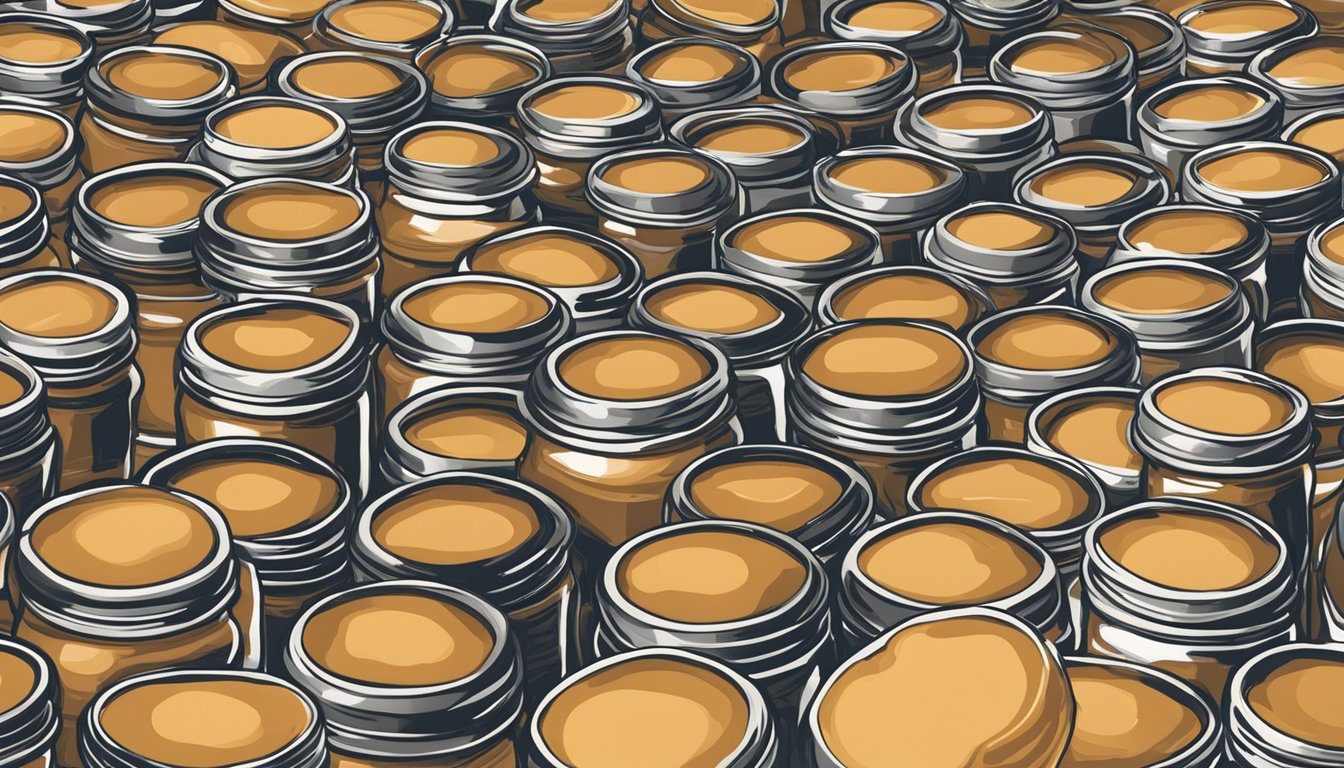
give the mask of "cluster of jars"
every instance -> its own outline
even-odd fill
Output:
[[[1330,0],[82,0],[8,0],[0,23],[0,768],[799,768],[1121,766],[1295,768],[1344,765],[1344,91],[1344,9]]]

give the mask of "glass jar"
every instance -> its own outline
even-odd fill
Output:
[[[228,303],[267,293],[316,297],[346,304],[370,323],[378,314],[379,239],[369,200],[362,192],[319,182],[297,179],[261,178],[233,185],[209,199],[201,210],[195,250],[203,283]]]
[[[420,49],[437,39],[452,35],[458,21],[448,0],[336,0],[325,5],[313,20],[312,36],[307,43],[312,50],[346,50],[366,52],[411,61]]]
[[[1247,69],[1249,75],[1257,79],[1281,96],[1285,112],[1284,123],[1289,124],[1320,109],[1338,106],[1344,95],[1344,65],[1339,62],[1344,53],[1344,36],[1322,36],[1289,40],[1259,53]]]
[[[1216,702],[1177,677],[1150,666],[1091,656],[1065,657],[1064,662],[1075,701],[1074,729],[1062,765],[1085,765],[1109,762],[1176,768],[1212,768],[1220,764],[1224,732]]]
[[[898,143],[930,154],[961,166],[968,174],[968,195],[973,199],[1006,200],[1010,198],[1013,179],[1018,172],[1055,154],[1057,150],[1051,117],[1044,105],[1017,89],[981,83],[945,87],[906,103],[895,118],[895,138]]]
[[[375,354],[376,380],[380,417],[385,418],[398,405],[422,391],[448,384],[491,384],[521,387],[548,349],[572,337],[572,321],[564,304],[552,293],[523,281],[492,275],[460,274],[422,281],[403,290],[389,303],[381,319],[382,348]]]
[[[807,549],[834,574],[844,553],[872,524],[874,513],[874,492],[866,476],[851,462],[802,446],[749,444],[722,448],[698,459],[679,474],[666,495],[664,522],[707,520],[733,520],[756,524],[786,534]]]
[[[1124,39],[1135,49],[1137,73],[1135,99],[1138,104],[1156,90],[1182,78],[1187,49],[1183,32],[1172,17],[1147,5],[1117,3],[1113,4],[1099,3],[1099,9],[1072,9],[1059,16],[1051,26],[1059,28],[1098,28]]]
[[[832,281],[880,263],[883,257],[882,242],[877,230],[860,221],[821,208],[774,211],[743,220],[720,234],[717,246],[717,269],[766,282],[790,293],[808,308],[814,305],[817,294]]]
[[[1135,215],[1172,201],[1172,185],[1161,167],[1144,158],[1135,158],[1116,153],[1069,152],[1042,163],[1018,175],[1014,190],[1014,200],[1020,204],[1042,210],[1068,222],[1078,239],[1078,253],[1084,278],[1099,271],[1122,225]]]
[[[245,27],[227,21],[195,20],[158,27],[152,44],[158,46],[176,46],[194,49],[213,55],[226,62],[234,71],[238,79],[238,89],[241,94],[258,94],[266,92],[270,71],[281,61],[303,53],[305,49],[298,40],[283,32]]]
[[[1060,0],[1011,0],[1004,2],[993,0],[950,0],[950,6],[965,30],[965,41],[962,48],[963,70],[962,81],[979,80],[987,77],[991,58],[1006,42],[1042,28],[1060,13]]]
[[[564,768],[578,764],[649,765],[672,757],[689,765],[719,766],[723,768],[760,768],[775,764],[788,747],[781,743],[770,707],[761,692],[745,677],[712,658],[673,648],[647,648],[616,655],[588,665],[561,683],[542,699],[528,723],[526,733],[526,768]]]
[[[1077,250],[1077,237],[1068,222],[1049,214],[1011,203],[978,202],[968,205],[943,216],[924,237],[922,259],[929,267],[966,280],[981,288],[1000,310],[1045,303],[1073,304],[1081,270]]]
[[[229,183],[228,179],[213,170],[185,163],[156,163],[135,165],[94,176],[79,187],[72,203],[69,245],[75,268],[122,284],[135,295],[136,363],[143,377],[136,427],[136,465],[176,442],[174,355],[188,325],[202,313],[219,304],[218,297],[201,283],[192,249],[204,200]]]
[[[612,240],[590,232],[558,226],[540,225],[523,227],[484,240],[467,249],[457,263],[457,272],[493,274],[533,283],[551,291],[566,304],[574,323],[576,336],[623,325],[631,301],[644,282],[643,265],[632,253]]]
[[[92,39],[77,26],[59,17],[43,13],[0,12],[0,90],[9,100],[59,111],[72,122],[77,119],[84,96],[84,76],[93,59],[94,47]]]
[[[820,327],[848,321],[894,319],[917,321],[944,327],[960,335],[985,316],[995,312],[995,303],[984,290],[962,277],[943,270],[922,266],[891,266],[860,271],[831,283],[818,296],[815,309],[815,321]]]
[[[1318,226],[1308,234],[1306,241],[1306,255],[1299,293],[1301,311],[1304,316],[1332,319],[1344,319],[1344,219],[1332,218]]]
[[[671,126],[668,137],[675,142],[714,156],[729,166],[740,186],[744,215],[754,215],[770,210],[812,205],[811,174],[816,161],[829,152],[835,139],[799,113],[779,105],[764,105],[705,110],[686,115]]]
[[[1340,132],[1344,125],[1344,108],[1325,108],[1310,112],[1286,127],[1281,137],[1283,141],[1301,145],[1329,155],[1338,163],[1344,164],[1344,142],[1340,138]]]
[[[196,139],[207,114],[237,94],[236,77],[226,62],[208,53],[186,48],[159,45],[116,48],[101,57],[85,76],[86,102],[78,127],[84,142],[80,163],[85,173],[90,175],[137,162],[183,160]]]
[[[218,437],[257,437],[283,440],[312,451],[333,464],[362,498],[368,491],[372,477],[374,420],[368,329],[353,310],[341,304],[314,298],[264,295],[248,301],[212,309],[193,320],[181,341],[178,366],[177,425],[179,443],[190,444]]]
[[[485,34],[456,34],[441,38],[423,47],[415,56],[415,64],[429,82],[430,92],[425,114],[426,118],[466,121],[498,128],[508,128],[520,97],[534,86],[552,77],[551,65],[543,52],[531,45],[511,38]]]
[[[86,768],[143,768],[183,762],[212,762],[221,765],[261,765],[294,768],[323,768],[329,764],[325,723],[309,696],[288,682],[267,674],[229,670],[169,670],[148,672],[125,679],[101,691],[79,721],[80,755]]]
[[[801,44],[791,48],[771,61],[766,78],[767,89],[773,96],[798,109],[806,116],[818,115],[839,128],[843,146],[859,146],[890,141],[892,121],[898,109],[913,100],[918,81],[915,65],[908,55],[884,43],[852,41]]]
[[[77,28],[92,40],[97,56],[121,47],[142,45],[148,38],[155,11],[152,0],[13,0],[7,4],[12,10],[39,13]]]
[[[350,581],[347,559],[347,529],[353,518],[357,502],[347,482],[329,462],[303,448],[276,440],[245,438],[219,438],[161,453],[140,472],[139,480],[146,485],[190,494],[214,506],[228,523],[234,545],[248,555],[260,582],[268,669],[276,667],[295,617],[313,601]]]
[[[673,38],[644,48],[628,64],[624,73],[627,78],[645,87],[658,99],[664,121],[669,124],[681,117],[707,108],[728,107],[757,99],[761,93],[761,64],[751,53],[735,44],[710,38]]]
[[[922,95],[960,82],[962,62],[960,50],[964,39],[963,25],[947,6],[937,0],[841,0],[831,4],[824,12],[823,27],[828,36],[843,40],[874,42],[888,44],[902,51],[914,62],[918,78],[916,93]]]
[[[563,503],[585,535],[612,548],[661,523],[663,498],[676,475],[699,456],[740,441],[729,363],[722,353],[706,342],[631,330],[589,334],[551,349],[536,367],[524,393],[522,411],[531,435],[520,461],[519,478],[546,490]]]
[[[901,517],[907,513],[906,492],[910,480],[926,466],[940,458],[962,452],[977,443],[975,417],[981,406],[971,355],[964,343],[950,332],[935,326],[895,320],[871,320],[836,324],[814,332],[795,347],[790,358],[788,398],[789,423],[795,442],[853,461],[867,476],[875,491],[880,516]]]
[[[1277,93],[1257,82],[1240,76],[1219,76],[1178,81],[1159,90],[1142,102],[1135,115],[1135,133],[1144,153],[1179,175],[1185,161],[1200,150],[1232,141],[1272,139],[1277,137],[1283,122],[1283,103]]]
[[[1251,367],[1254,313],[1238,282],[1228,274],[1197,263],[1154,259],[1112,265],[1093,276],[1082,289],[1080,307],[1121,324],[1132,332],[1137,341],[1141,361],[1140,384],[1147,384],[1168,373],[1209,366]]]
[[[1013,38],[994,53],[989,63],[988,74],[991,80],[1033,98],[1046,107],[1052,120],[1055,139],[1061,142],[1076,138],[1128,139],[1130,131],[1130,107],[1137,81],[1137,64],[1135,51],[1123,38],[1097,28],[1081,31],[1059,29],[1037,32]]]
[[[525,686],[538,698],[576,668],[578,590],[569,552],[575,535],[573,522],[552,497],[524,483],[478,473],[460,471],[443,473],[396,488],[364,507],[353,524],[350,556],[360,582],[418,579],[468,588],[505,613],[517,638],[527,676]]]
[[[137,344],[133,303],[121,287],[99,278],[75,272],[48,269],[27,271],[0,280],[0,343],[34,367],[46,384],[48,415],[61,440],[60,488],[70,489],[95,480],[126,479],[132,471],[137,413],[143,378],[134,360]]]
[[[1239,763],[1277,768],[1303,768],[1344,760],[1344,753],[1332,724],[1335,710],[1329,699],[1335,681],[1344,665],[1344,657],[1336,646],[1295,643],[1263,650],[1237,669],[1228,687],[1226,755]]]
[[[1134,388],[1120,387],[1084,387],[1063,391],[1041,402],[1030,411],[1026,425],[1026,448],[1041,456],[1069,458],[1085,466],[1104,488],[1108,508],[1117,509],[1142,498],[1143,457],[1132,446],[1129,437],[1140,391]]]
[[[1294,38],[1316,36],[1319,26],[1314,16],[1304,8],[1287,0],[1210,0],[1193,5],[1176,16],[1187,43],[1186,76],[1197,77],[1243,72],[1257,55],[1276,44]]]
[[[519,402],[522,393],[517,389],[499,386],[477,386],[462,384],[435,387],[408,399],[393,409],[384,424],[380,440],[381,455],[380,468],[387,487],[397,487],[445,472],[471,471],[513,478],[527,439],[527,429],[522,420]]]
[[[528,43],[543,51],[555,72],[562,75],[592,73],[621,74],[634,51],[634,36],[629,0],[583,0],[569,3],[533,2],[526,0],[501,0],[489,24],[491,32]]]
[[[522,715],[523,672],[516,636],[504,614],[477,596],[460,589],[422,581],[390,581],[358,586],[329,596],[309,608],[298,621],[285,649],[285,674],[314,699],[325,716],[333,765],[384,768],[409,765],[496,768],[514,764],[514,733]]]
[[[0,175],[0,275],[16,274],[27,270],[60,266],[60,258],[51,245],[52,227],[41,191],[33,185],[17,177]]]
[[[1020,529],[1050,554],[1058,568],[1065,589],[1076,598],[1075,584],[1083,556],[1083,538],[1088,527],[1107,514],[1105,493],[1098,480],[1081,464],[1068,458],[1039,455],[1018,447],[980,446],[944,458],[928,466],[910,482],[905,501],[911,515],[921,515],[932,510],[969,512],[990,517]]]
[[[968,332],[967,341],[975,356],[977,377],[984,396],[984,433],[986,440],[1015,445],[1024,444],[1027,415],[1032,408],[1054,394],[1081,386],[1132,385],[1138,381],[1141,365],[1137,340],[1126,327],[1108,318],[1063,305],[1032,305],[1001,311],[981,321]]]
[[[1292,572],[1301,578],[1308,567],[1313,539],[1311,506],[1314,475],[1311,462],[1316,440],[1309,401],[1298,389],[1265,374],[1234,368],[1203,368],[1166,377],[1145,389],[1139,401],[1131,436],[1134,445],[1145,458],[1144,484],[1149,497],[1178,496],[1212,500],[1239,507],[1271,527],[1285,540]]]
[[[1310,403],[1312,419],[1317,435],[1313,464],[1314,480],[1312,495],[1312,546],[1313,570],[1319,569],[1324,544],[1335,522],[1344,486],[1344,389],[1331,372],[1336,364],[1344,360],[1344,322],[1313,319],[1292,319],[1261,327],[1255,338],[1255,369],[1292,385],[1302,392]]]
[[[585,194],[585,184],[591,167],[598,158],[615,151],[656,143],[663,138],[660,113],[655,96],[641,86],[627,80],[607,77],[564,77],[544,82],[528,91],[519,99],[516,119],[519,132],[535,154],[540,177],[535,192],[544,209],[544,218],[554,223],[583,225],[590,229],[596,220],[596,215]]]
[[[647,0],[647,5],[639,16],[638,35],[643,46],[670,38],[707,37],[734,43],[748,50],[765,65],[782,50],[782,4],[776,0],[739,0],[730,4],[707,0]]]
[[[813,194],[818,204],[874,226],[881,237],[885,261],[897,264],[913,264],[919,251],[918,236],[938,219],[964,202],[968,182],[965,173],[959,166],[920,151],[889,145],[844,150],[819,162],[813,169]]]
[[[1330,156],[1294,144],[1283,144],[1276,141],[1240,141],[1209,148],[1190,158],[1181,170],[1180,194],[1182,199],[1238,208],[1262,220],[1270,234],[1269,286],[1270,320],[1290,315],[1297,309],[1297,286],[1301,283],[1302,263],[1300,241],[1315,226],[1334,218],[1340,207],[1340,170]]]
[[[62,266],[68,266],[68,250],[65,243],[70,198],[83,179],[78,163],[81,139],[72,121],[59,112],[40,107],[11,103],[0,104],[0,174],[25,181],[40,190],[51,228],[49,243],[53,251],[62,259]],[[0,16],[0,42],[4,35],[3,16]]]
[[[1123,224],[1117,234],[1115,247],[1106,261],[1108,266],[1135,261],[1155,259],[1170,259],[1205,265],[1231,275],[1241,283],[1259,322],[1264,322],[1268,315],[1267,272],[1266,262],[1270,251],[1270,237],[1264,225],[1253,215],[1232,209],[1196,204],[1177,204],[1157,207],[1137,215]]]
[[[252,96],[232,100],[206,117],[200,141],[189,151],[187,160],[213,169],[235,180],[244,181],[266,177],[300,178],[358,189],[358,177],[351,137],[345,121],[338,114],[319,105],[285,97]]]
[[[484,239],[534,223],[538,216],[537,203],[531,191],[538,178],[534,157],[527,145],[506,131],[460,122],[420,122],[396,135],[389,143],[386,158],[388,181],[384,195],[377,203],[377,223],[382,245],[381,295],[386,302],[406,287],[450,273],[464,251]]]
[[[1267,525],[1242,510],[1205,500],[1164,498],[1151,500],[1114,512],[1088,530],[1082,577],[1086,620],[1085,650],[1088,654],[1150,665],[1176,676],[1216,700],[1222,700],[1230,672],[1260,650],[1294,639],[1299,595],[1291,557],[1281,537]]]
[[[60,685],[61,732],[55,752],[58,765],[81,766],[76,753],[78,717],[98,692],[130,675],[171,666],[205,668],[255,668],[261,663],[259,598],[255,571],[238,556],[222,515],[203,501],[186,494],[134,485],[107,484],[60,495],[30,515],[16,544],[13,571],[18,589],[15,637],[36,647],[53,660]]]
[[[596,622],[594,642],[599,658],[648,647],[671,647],[696,652],[719,660],[749,678],[769,698],[782,726],[795,721],[807,683],[834,664],[836,650],[831,628],[829,585],[821,564],[811,552],[790,537],[761,525],[729,520],[705,520],[669,524],[634,537],[615,552],[602,571],[594,598]]]
[[[750,442],[773,442],[786,440],[785,387],[785,361],[791,348],[810,330],[810,311],[789,293],[752,279],[719,272],[682,272],[650,283],[635,297],[626,323],[633,328],[701,339],[717,346],[730,363],[736,384],[735,395],[744,438]]]
[[[1076,642],[1058,567],[1044,549],[1019,530],[989,517],[961,512],[931,510],[884,524],[864,534],[845,553],[837,586],[836,620],[847,647],[856,650],[909,619],[947,607],[977,605],[1000,609],[1027,622],[1056,647],[1070,650]]]
[[[379,200],[385,175],[384,156],[387,143],[399,130],[414,123],[424,110],[428,100],[429,87],[424,75],[409,63],[375,54],[350,51],[327,51],[298,56],[282,62],[272,75],[274,93],[325,106],[340,115],[348,125],[353,141],[362,184],[371,200]]]
[[[0,640],[0,673],[5,683],[5,695],[0,717],[0,764],[22,768],[52,768],[54,763],[53,749],[60,725],[59,710],[59,688],[52,662],[30,645],[9,639],[6,627],[6,637]]]
[[[993,608],[965,607],[937,611],[910,619],[865,646],[823,679],[804,714],[799,750],[809,767],[824,768],[893,765],[928,765],[1041,766],[1060,765],[1073,727],[1074,701],[1059,652],[1025,621]],[[984,701],[985,691],[996,691],[992,704]]]
[[[10,596],[11,582],[8,566],[10,559],[10,553],[17,526],[16,512],[13,504],[5,493],[0,493],[0,636],[8,637],[12,632],[14,618],[13,603]]]
[[[0,494],[7,497],[17,522],[21,525],[39,506],[56,493],[60,476],[60,442],[47,411],[46,385],[32,367],[7,351],[0,351],[0,477]]]
[[[585,186],[589,203],[597,214],[597,231],[626,248],[640,260],[646,277],[652,279],[671,272],[683,272],[711,267],[715,237],[738,213],[737,185],[730,169],[713,156],[692,150],[670,147],[652,147],[612,152],[590,165]]]

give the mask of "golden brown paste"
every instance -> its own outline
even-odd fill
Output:
[[[1035,530],[1055,528],[1066,524],[1085,513],[1091,502],[1089,490],[1072,476],[1045,462],[1009,457],[989,459],[950,466],[928,479],[920,491],[920,503],[923,508],[960,510],[980,513],[1026,529]]]
[[[638,336],[616,336],[584,344],[565,355],[559,364],[559,377],[570,387],[592,397],[617,400],[643,400],[669,396],[702,382],[710,373],[709,361],[696,349],[676,340]]]
[[[1033,584],[1042,572],[1042,566],[1030,551],[1011,539],[984,527],[963,523],[938,522],[901,529],[871,542],[859,553],[858,566],[862,573],[887,590],[911,600],[938,605],[981,604],[996,601],[1021,592]]]
[[[869,326],[859,325],[837,333],[816,346],[803,362],[803,372],[815,382],[831,390],[862,396],[891,397],[928,395],[945,390],[965,374],[968,363],[962,350],[950,337],[929,329],[905,325],[875,325]]]
[[[696,475],[689,485],[690,497],[697,508],[710,516],[759,523],[784,532],[798,530],[834,505],[840,498],[844,489],[838,480],[825,470],[797,462],[777,460],[757,460],[726,464],[710,468]]]
[[[1173,589],[1195,591],[1235,590],[1260,579],[1272,569],[1280,553],[1272,543],[1263,539],[1250,527],[1220,517],[1165,511],[1157,511],[1125,519],[1106,527],[1100,534],[1100,547],[1121,567],[1150,582]]]
[[[455,565],[478,562],[499,557],[515,550],[540,531],[540,522],[531,504],[526,500],[490,487],[474,486],[456,482],[433,485],[407,495],[380,512],[372,522],[372,537],[385,550],[410,561],[439,565]]]
[[[323,518],[332,511],[338,501],[340,486],[332,476],[283,463],[251,459],[233,459],[207,462],[186,468],[171,478],[171,486],[208,501],[225,516],[234,535],[245,538],[277,533]]]

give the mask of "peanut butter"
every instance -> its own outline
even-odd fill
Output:
[[[838,92],[855,90],[872,86],[896,74],[905,66],[905,60],[892,57],[883,57],[866,51],[838,52],[828,51],[798,58],[785,66],[783,77],[788,84],[800,91],[821,91]]]
[[[1137,185],[1137,178],[1123,169],[1098,163],[1080,163],[1072,165],[1055,168],[1035,176],[1030,185],[1032,191],[1048,199],[1075,206],[1098,207],[1115,203],[1131,193]]]
[[[99,724],[109,740],[142,760],[185,768],[220,768],[251,763],[273,755],[294,742],[310,725],[313,716],[304,700],[283,685],[254,681],[203,678],[189,682],[160,682],[130,687],[107,702],[99,714]]]
[[[1095,71],[1112,64],[1117,60],[1115,52],[1101,42],[1083,36],[1066,38],[1043,38],[1021,46],[1009,63],[1010,68],[1017,72],[1048,76],[1063,76],[1078,75]]]
[[[743,68],[743,61],[729,50],[718,46],[695,43],[668,49],[653,56],[643,63],[640,73],[646,80],[674,83],[707,83],[722,79]]]
[[[536,512],[525,499],[488,487],[454,483],[433,485],[410,495],[383,510],[372,522],[372,534],[379,547],[409,561],[437,565],[456,565],[491,560],[515,550],[541,530]]]
[[[302,92],[321,98],[346,100],[369,99],[389,93],[403,86],[403,75],[397,69],[374,58],[351,56],[324,58],[304,63],[295,69],[291,75],[294,86]]]
[[[1199,272],[1168,268],[1155,268],[1120,273],[1098,282],[1093,288],[1093,295],[1101,304],[1121,312],[1143,315],[1152,314],[1168,314],[1195,311],[1212,306],[1228,298],[1236,288],[1234,283],[1224,282]]]
[[[615,163],[606,168],[601,177],[604,181],[634,192],[650,195],[673,195],[688,192],[705,183],[709,178],[709,172],[703,163],[684,157],[650,157]]]
[[[22,23],[0,24],[0,59],[27,64],[53,64],[73,60],[84,52],[84,47],[78,39],[71,35],[62,34],[53,29],[27,25]]]
[[[650,315],[668,324],[694,330],[724,334],[736,334],[763,328],[781,317],[779,309],[760,295],[728,285],[684,284],[652,294],[645,306]]]
[[[1056,236],[1056,228],[1048,222],[1027,215],[1006,211],[983,211],[955,217],[947,222],[947,229],[951,235],[968,244],[989,250],[1006,251],[1018,251],[1042,246]]]
[[[1070,664],[1067,671],[1076,706],[1074,727],[1068,750],[1060,764],[1061,768],[1105,767],[1110,768],[1144,768],[1161,764],[1186,749],[1199,738],[1205,727],[1199,713],[1158,686],[1155,680],[1132,668],[1098,664]]]
[[[117,305],[114,298],[90,283],[74,279],[47,279],[18,284],[8,289],[0,290],[0,325],[31,336],[51,338],[66,338],[85,335],[104,328],[111,319]]]
[[[1068,407],[1052,418],[1046,426],[1044,438],[1054,448],[1064,454],[1089,464],[1134,471],[1140,470],[1144,464],[1142,458],[1130,443],[1129,434],[1135,411],[1133,398],[1098,396]]]
[[[1297,22],[1298,17],[1291,7],[1270,2],[1225,3],[1193,15],[1183,24],[1190,29],[1210,35],[1235,37],[1272,32],[1286,27]]]
[[[483,667],[497,642],[488,626],[478,617],[456,604],[419,594],[375,593],[336,603],[312,615],[302,629],[302,647],[317,665],[333,674],[370,685],[404,687],[440,686],[464,679]]]
[[[694,143],[698,149],[716,152],[728,152],[750,154],[766,154],[785,151],[793,148],[804,142],[807,138],[801,132],[784,125],[763,122],[757,123],[747,122],[708,132]]]
[[[350,327],[334,317],[296,308],[277,308],[262,314],[237,316],[211,325],[201,334],[201,343],[207,353],[234,366],[268,372],[295,370],[312,365],[329,357],[344,345],[352,332]]]
[[[1287,86],[1302,87],[1330,87],[1344,84],[1344,48],[1320,46],[1304,48],[1279,60],[1267,70],[1267,74],[1275,80]]]
[[[1219,84],[1212,84],[1201,87],[1184,89],[1152,105],[1156,114],[1167,119],[1206,122],[1227,122],[1255,113],[1265,105],[1265,99],[1249,89]]]
[[[548,90],[529,103],[530,108],[543,115],[556,120],[589,121],[611,120],[633,113],[641,104],[641,100],[633,91],[600,85],[579,83]]]
[[[342,128],[331,117],[316,110],[297,105],[279,104],[264,104],[230,112],[214,123],[212,129],[222,137],[239,144],[271,150],[293,149],[312,145],[326,139]]]
[[[1026,124],[1036,116],[1033,112],[1017,101],[1004,98],[988,97],[962,97],[945,100],[922,112],[920,117],[938,128],[957,131],[986,131],[1016,127]]]
[[[225,516],[233,535],[244,538],[257,537],[285,531],[322,518],[331,512],[338,500],[341,488],[334,477],[289,464],[251,459],[235,459],[194,465],[170,478],[173,487],[207,500]]]
[[[201,176],[181,174],[165,174],[146,177],[134,177],[98,186],[90,196],[90,205],[97,214],[120,224],[134,227],[155,228],[169,227],[196,218],[205,200],[220,188],[218,184]]]
[[[538,80],[542,76],[535,64],[512,54],[507,50],[483,44],[468,44],[454,47],[435,57],[425,65],[425,72],[435,92],[453,98],[465,98],[501,92]]]
[[[0,718],[11,712],[31,696],[38,681],[37,673],[29,660],[6,649],[0,649]],[[4,49],[0,49],[1,55]]]
[[[720,465],[697,474],[690,485],[690,497],[697,507],[708,515],[757,523],[785,532],[797,530],[831,507],[839,500],[844,489],[833,475],[817,467],[797,462],[777,460],[761,460]]]
[[[464,459],[486,461],[512,461],[520,456],[525,446],[527,437],[526,428],[516,415],[502,409],[483,407],[463,407],[427,415],[411,422],[404,430],[405,437],[414,447],[437,455]]]
[[[957,330],[979,315],[980,311],[956,285],[935,276],[911,274],[892,274],[868,280],[858,281],[838,292],[832,300],[831,308],[841,320],[855,320],[883,318],[901,318],[933,321]]]
[[[0,161],[8,163],[27,163],[50,157],[64,146],[68,138],[68,133],[64,125],[58,119],[34,112],[0,111]]]
[[[36,556],[54,571],[81,582],[112,587],[138,587],[158,584],[181,576],[201,566],[218,546],[211,523],[197,507],[165,491],[152,488],[120,487],[95,494],[81,496],[51,511],[38,522],[31,535]],[[137,521],[132,527],[125,524],[129,517]]]
[[[977,353],[998,364],[1015,368],[1034,370],[1069,370],[1088,366],[1106,359],[1117,348],[1117,340],[1102,326],[1090,323],[1072,314],[1044,313],[1021,314],[995,327],[981,340],[976,349]]]
[[[1029,530],[1043,530],[1063,526],[1085,514],[1093,502],[1089,490],[1075,478],[1047,463],[1023,458],[1008,457],[990,459],[954,465],[928,478],[919,491],[919,503],[925,509],[949,509],[980,513]]]
[[[830,177],[837,182],[862,190],[883,195],[911,195],[933,189],[948,181],[948,174],[941,168],[909,158],[876,156],[872,157],[861,157],[838,164],[830,172]]]
[[[240,234],[257,239],[290,242],[317,239],[352,226],[359,218],[362,212],[358,198],[347,194],[307,184],[274,183],[256,187],[231,199],[222,210],[222,220],[227,227]]]
[[[635,336],[620,336],[595,341],[575,349],[559,362],[559,376],[566,384],[587,396],[604,399],[631,401],[661,398],[680,392],[703,381],[710,373],[709,362],[694,348],[670,339]]]
[[[279,60],[304,53],[304,49],[298,41],[282,33],[253,29],[215,20],[199,20],[173,25],[162,30],[154,39],[154,44],[186,47],[212,54],[227,62],[239,76],[239,89],[246,93],[265,89],[268,73]]]
[[[466,334],[498,334],[521,328],[536,322],[547,315],[552,307],[543,295],[523,287],[493,282],[451,282],[412,292],[404,301],[403,307],[407,315],[417,323],[434,328]]]
[[[1253,685],[1246,695],[1251,709],[1268,724],[1299,741],[1344,749],[1344,708],[1340,693],[1344,684],[1344,664],[1336,658],[1292,658],[1269,672],[1264,679]]]
[[[119,56],[100,66],[100,72],[109,84],[119,90],[141,98],[172,101],[182,101],[197,98],[218,87],[222,81],[221,70],[202,59],[173,53],[168,49],[158,49],[129,55]]]
[[[610,256],[589,244],[577,239],[550,234],[516,238],[484,246],[476,250],[472,259],[472,269],[479,272],[505,274],[545,286],[566,287],[580,287],[598,285],[614,279],[619,275],[619,267]]]
[[[1344,383],[1335,372],[1344,370],[1344,348],[1336,340],[1324,335],[1314,337],[1303,333],[1284,340],[1273,342],[1259,350],[1259,367],[1266,373],[1291,384],[1303,392],[1312,403],[1326,403],[1344,398]]]
[[[520,6],[520,12],[529,17],[543,22],[560,23],[582,21],[603,13],[616,3],[612,0],[525,0]]]
[[[938,331],[907,325],[856,325],[827,339],[817,346],[803,363],[803,372],[815,382],[831,390],[869,397],[912,397],[944,391],[965,375],[968,365],[965,355],[952,339]]]
[[[859,553],[858,564],[862,573],[884,588],[911,600],[940,605],[968,605],[988,603],[1019,593],[1031,585],[1042,574],[1042,565],[1031,552],[1016,542],[985,527],[961,523],[941,522],[927,525],[909,527],[873,541]]]
[[[1288,139],[1293,143],[1323,152],[1340,161],[1344,161],[1344,117],[1325,116],[1319,119],[1314,120],[1298,129]]]
[[[566,686],[538,716],[541,735],[547,747],[567,765],[581,765],[587,768],[624,768],[636,764],[648,768],[718,768],[734,753],[747,735],[748,705],[741,692],[728,680],[700,665],[669,658],[646,658],[613,665]]]
[[[814,710],[825,746],[847,768],[874,768],[896,764],[928,766],[1055,766],[1067,745],[1073,711],[1067,680],[1057,657],[1050,653],[1040,638],[994,613],[984,612],[910,623],[849,664],[828,684]]]
[[[1103,530],[1099,539],[1101,548],[1124,569],[1150,582],[1172,589],[1192,591],[1215,591],[1236,589],[1263,578],[1277,562],[1281,552],[1274,544],[1261,538],[1252,528],[1219,517],[1160,510],[1126,519]]]
[[[403,43],[413,41],[433,33],[443,25],[442,14],[433,6],[411,0],[362,0],[342,5],[331,12],[328,20],[331,26],[355,38],[388,43]]]
[[[620,562],[617,573],[617,587],[635,606],[670,620],[694,624],[710,624],[743,620],[767,613],[786,603],[800,591],[807,577],[807,569],[794,555],[772,543],[745,534],[714,531],[697,531],[663,537],[638,547]]]
[[[1311,160],[1281,151],[1253,149],[1230,153],[1202,163],[1194,170],[1200,177],[1213,186],[1238,192],[1284,192],[1306,188],[1324,181],[1327,177],[1327,170]]]
[[[1272,431],[1286,424],[1294,412],[1293,402],[1274,391],[1252,383],[1215,378],[1195,378],[1163,387],[1156,394],[1156,404],[1159,411],[1171,419],[1194,429],[1226,435],[1256,435]]]
[[[862,6],[845,20],[848,24],[855,27],[888,31],[917,32],[930,29],[945,17],[936,7],[907,0],[890,0]]]
[[[1211,254],[1227,251],[1246,242],[1250,234],[1245,224],[1237,217],[1231,214],[1214,211],[1169,211],[1143,218],[1140,224],[1128,229],[1126,239],[1137,248],[1148,250],[1181,254]]]
[[[724,25],[749,26],[758,25],[768,20],[777,13],[776,3],[772,0],[675,0],[674,4],[695,15]]]
[[[843,227],[839,223],[814,217],[796,216],[780,216],[761,220],[739,230],[731,243],[733,247],[774,260],[793,263],[815,263],[835,259],[862,246],[865,241],[859,232]]]

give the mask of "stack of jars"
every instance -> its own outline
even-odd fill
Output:
[[[1344,767],[1344,11],[1322,0],[11,0],[0,16],[0,768],[879,768]]]

